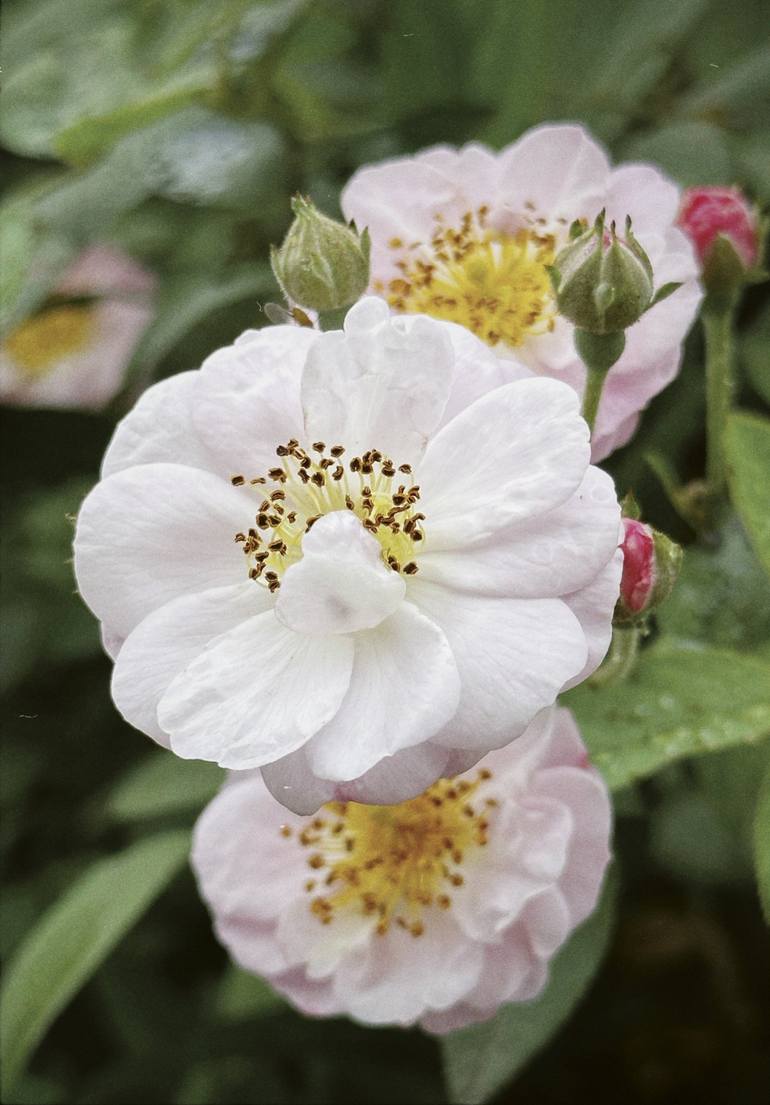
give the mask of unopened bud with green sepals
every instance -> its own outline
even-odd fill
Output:
[[[581,329],[598,335],[623,331],[637,321],[653,302],[653,274],[649,259],[632,232],[630,218],[626,222],[625,237],[619,238],[613,222],[608,232],[605,228],[605,215],[602,211],[592,227],[572,239],[558,254],[551,269],[551,277],[559,312]]]
[[[359,234],[353,224],[346,225],[321,214],[311,201],[296,195],[291,202],[295,218],[280,248],[271,247],[271,263],[275,276],[289,302],[320,312],[336,310],[349,306],[358,300],[368,286],[370,245],[368,231]]]

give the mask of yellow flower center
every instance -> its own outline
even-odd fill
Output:
[[[384,562],[394,571],[409,575],[419,571],[414,555],[425,534],[420,526],[426,516],[415,509],[420,497],[420,488],[411,482],[411,465],[397,465],[376,448],[346,460],[343,445],[335,445],[328,449],[324,442],[315,442],[308,452],[293,439],[275,449],[281,464],[268,470],[267,474],[249,479],[242,475],[231,476],[234,486],[252,485],[263,497],[254,516],[254,524],[235,535],[235,541],[242,544],[250,577],[276,591],[285,570],[302,557],[302,537],[322,515],[339,510],[351,510],[380,544]]]
[[[451,892],[465,882],[461,870],[468,855],[487,844],[490,820],[498,800],[478,794],[482,784],[491,778],[491,772],[482,768],[473,782],[466,779],[442,779],[417,798],[392,806],[376,806],[347,802],[330,802],[298,833],[285,824],[280,831],[285,838],[296,837],[300,845],[310,851],[307,862],[314,875],[305,882],[311,912],[324,924],[330,924],[340,911],[352,910],[376,920],[376,933],[385,934],[394,924],[419,937],[426,925],[425,910],[432,908],[451,909]]]
[[[430,243],[413,243],[407,246],[398,238],[390,240],[389,247],[403,255],[396,265],[402,275],[386,284],[375,284],[375,289],[385,295],[390,306],[401,312],[422,313],[457,323],[472,331],[491,346],[501,343],[514,347],[521,345],[528,337],[553,330],[556,310],[547,268],[553,261],[556,250],[555,236],[542,230],[537,222],[509,234],[487,227],[487,209],[481,206],[476,213],[465,213],[459,228],[446,227],[439,218]]]
[[[5,342],[7,351],[25,376],[32,378],[45,376],[59,360],[84,348],[92,337],[94,321],[94,314],[92,305],[62,305],[50,307],[22,323],[10,333]]]

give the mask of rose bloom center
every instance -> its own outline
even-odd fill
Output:
[[[309,877],[304,885],[312,914],[324,925],[330,925],[341,911],[351,911],[373,920],[377,934],[384,935],[394,925],[418,937],[425,931],[430,908],[452,909],[452,891],[464,883],[462,868],[470,855],[487,844],[491,818],[498,804],[496,798],[479,796],[480,786],[492,777],[490,770],[480,769],[475,780],[442,779],[417,798],[392,806],[372,806],[349,802],[330,802],[299,832],[286,825],[280,827],[282,836],[308,850]]]
[[[236,534],[234,540],[242,545],[251,578],[276,591],[286,569],[302,558],[302,537],[322,515],[335,511],[347,509],[357,516],[366,530],[379,541],[384,562],[394,571],[408,575],[416,573],[419,568],[414,558],[425,537],[422,524],[426,516],[417,509],[421,489],[412,482],[410,464],[398,465],[376,448],[346,459],[344,446],[315,442],[308,451],[293,439],[275,449],[280,462],[265,474],[248,479],[242,475],[231,476],[234,486],[252,485],[262,497],[254,516],[253,524]]]
[[[384,295],[392,308],[401,312],[426,314],[457,323],[472,331],[489,345],[520,346],[529,336],[550,332],[555,325],[556,309],[547,268],[553,262],[557,247],[555,235],[546,231],[545,220],[535,219],[510,234],[487,225],[488,208],[483,207],[464,215],[459,226],[447,226],[439,215],[430,242],[406,243],[395,237],[387,245],[399,255],[396,266],[401,275],[384,284],[375,282],[375,290]]]
[[[10,355],[19,368],[30,377],[42,376],[64,357],[79,351],[87,345],[93,333],[93,308],[87,305],[75,304],[49,307],[30,319],[22,323],[8,335],[5,344]]]

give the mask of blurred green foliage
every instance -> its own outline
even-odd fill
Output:
[[[157,314],[134,357],[124,391],[104,415],[12,410],[3,412],[4,749],[2,754],[3,878],[0,951],[11,958],[5,991],[4,1047],[21,1074],[6,1100],[23,1103],[438,1102],[448,1099],[439,1045],[417,1032],[364,1029],[344,1021],[312,1022],[290,1012],[264,985],[227,964],[178,851],[198,811],[219,784],[218,770],[171,759],[121,722],[109,700],[109,664],[101,653],[97,627],[76,596],[70,568],[71,517],[94,479],[114,422],[150,380],[191,367],[248,326],[265,324],[262,303],[278,297],[266,255],[287,229],[290,195],[299,189],[335,215],[340,187],[357,165],[437,143],[480,139],[499,147],[547,119],[581,119],[621,158],[654,159],[681,183],[739,183],[761,203],[770,200],[770,63],[764,0],[728,5],[702,0],[272,0],[8,0],[4,12],[4,108],[0,127],[6,186],[0,209],[2,326],[12,326],[38,308],[69,261],[89,242],[113,242],[159,274]],[[770,957],[751,879],[754,855],[767,912],[770,805],[767,774],[769,619],[767,564],[767,424],[757,415],[770,397],[767,304],[759,287],[746,296],[739,323],[739,404],[755,413],[736,417],[729,440],[737,514],[710,545],[696,546],[659,482],[664,468],[683,481],[702,475],[704,397],[700,333],[693,331],[679,379],[651,406],[634,441],[608,464],[621,494],[632,487],[648,519],[690,545],[681,582],[644,652],[634,684],[602,695],[585,686],[570,697],[598,763],[614,786],[638,783],[619,798],[616,848],[625,882],[612,952],[577,1016],[569,1016],[601,958],[603,944],[579,933],[564,951],[544,999],[443,1050],[453,1101],[480,1100],[517,1076],[500,1101],[757,1102],[770,1080],[761,1038]],[[480,1075],[476,1054],[494,1056]]]

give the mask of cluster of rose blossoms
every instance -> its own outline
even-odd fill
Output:
[[[595,904],[609,857],[610,803],[569,712],[555,705],[558,694],[594,673],[608,649],[621,583],[624,532],[634,538],[622,585],[632,611],[643,609],[654,581],[652,533],[622,519],[611,477],[591,464],[630,438],[645,403],[676,375],[682,342],[700,302],[697,259],[677,220],[681,198],[675,186],[650,165],[612,166],[581,127],[545,125],[496,155],[483,147],[441,148],[359,171],[343,193],[343,209],[370,237],[371,286],[336,331],[281,324],[246,333],[202,365],[150,387],[117,428],[103,461],[102,479],[81,506],[74,548],[78,588],[102,624],[116,706],[130,723],[181,757],[209,760],[231,770],[228,781],[196,825],[192,859],[219,936],[240,965],[259,974],[305,1012],[448,1031],[488,1017],[504,1002],[529,1000],[545,986],[549,959]],[[576,225],[587,227],[600,208],[619,223],[630,215],[658,280],[680,286],[633,325],[604,390],[593,439],[579,411],[586,370],[574,351],[573,326],[558,310],[548,271]]]

